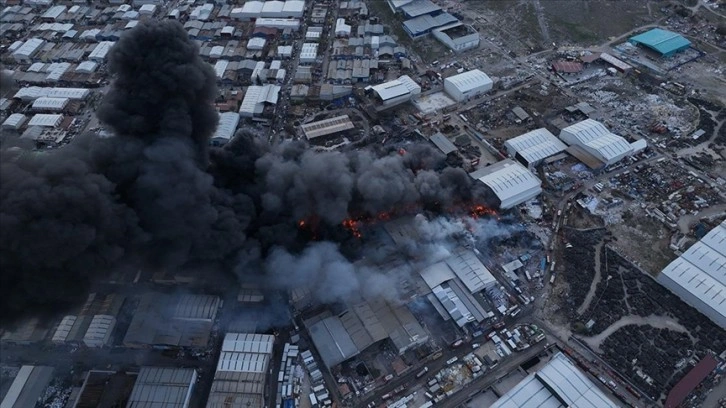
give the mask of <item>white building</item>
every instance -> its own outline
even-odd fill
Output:
[[[369,86],[365,88],[367,91],[371,91],[375,93],[381,101],[384,107],[390,107],[409,101],[421,93],[421,87],[412,79],[408,75],[403,75],[397,79],[377,85]]]
[[[349,37],[351,33],[351,26],[347,24],[344,18],[338,18],[336,21],[335,31],[335,35],[338,37]]]
[[[63,111],[67,106],[70,101],[70,98],[62,98],[42,97],[35,100],[32,105],[32,109],[37,111],[58,112]]]
[[[94,61],[99,62],[103,62],[106,58],[107,55],[111,48],[116,42],[110,41],[103,41],[98,43],[89,56],[88,59]]]
[[[68,315],[63,318],[56,329],[52,337],[52,342],[56,344],[64,344],[68,338],[70,333],[78,318],[77,316],[72,315]]]
[[[92,320],[83,338],[84,344],[88,347],[100,348],[106,346],[109,342],[116,323],[116,317],[109,315],[95,315]]]
[[[318,51],[318,43],[303,43],[300,54],[300,63],[315,63],[317,59]]]
[[[18,113],[14,113],[9,116],[6,119],[2,124],[2,128],[8,130],[19,130],[27,122],[27,118],[24,114]]]
[[[458,102],[466,101],[476,96],[484,93],[492,89],[493,82],[486,74],[476,68],[475,70],[465,72],[444,79],[444,89],[448,95]]]
[[[450,49],[456,52],[461,52],[478,47],[480,43],[480,34],[476,29],[469,25],[460,22],[434,29],[432,33],[434,37]]]
[[[298,30],[300,26],[300,20],[293,18],[259,18],[255,20],[255,27],[268,27],[275,28],[283,30],[288,28],[294,31]]]
[[[262,50],[266,44],[266,40],[263,38],[257,37],[253,37],[248,40],[247,47],[248,50]]]
[[[214,144],[221,145],[226,144],[230,140],[231,140],[235,133],[240,119],[240,114],[232,112],[219,113],[219,122],[214,135],[211,140]]]
[[[71,64],[67,62],[55,62],[51,63],[47,70],[48,74],[45,81],[52,82],[58,82],[61,78],[65,72],[69,70],[71,66]]]
[[[240,107],[239,114],[242,117],[250,118],[262,114],[264,110],[265,104],[276,104],[277,102],[280,90],[280,86],[270,84],[262,86],[249,86],[246,92]]]
[[[567,146],[545,128],[539,128],[508,140],[504,144],[508,154],[516,160],[529,167],[536,166],[546,158],[553,156],[566,150]]]
[[[219,45],[215,46],[213,46],[210,51],[209,56],[212,59],[217,59],[221,57],[223,55],[224,51],[224,47]]]
[[[200,6],[195,7],[190,14],[190,19],[193,20],[205,21],[209,19],[214,8],[214,3],[207,3]]]
[[[658,282],[670,290],[684,301],[704,314],[722,328],[726,328],[726,220],[712,230],[679,257],[664,268],[657,278]]]
[[[283,6],[282,15],[283,17],[294,18],[299,18],[303,17],[305,8],[305,0],[287,0]]]
[[[12,52],[12,55],[15,60],[20,63],[29,63],[30,61],[39,51],[45,45],[45,41],[41,39],[37,38],[31,38],[22,43],[16,50]]]
[[[34,407],[39,399],[44,396],[46,389],[53,378],[54,368],[46,366],[35,366],[23,365],[19,370],[3,399],[0,407],[5,408],[21,408]],[[25,4],[29,4],[26,0]]]
[[[550,407],[595,408],[615,408],[619,406],[611,400],[584,374],[562,353],[556,353],[548,363],[537,372],[530,374],[498,399],[490,408]]]
[[[605,165],[610,165],[615,163],[632,153],[630,144],[622,137],[611,133],[603,124],[592,119],[588,119],[562,129],[560,133],[559,138],[570,146],[577,146],[590,155],[594,157]]]
[[[93,61],[83,61],[77,66],[75,70],[76,72],[87,73],[91,73],[95,72],[98,66],[98,63]]]
[[[221,79],[226,71],[229,64],[229,61],[225,60],[219,60],[215,63],[214,68],[217,79]]]
[[[190,407],[191,395],[196,384],[198,375],[195,369],[187,368],[157,367],[142,367],[139,373],[128,401],[127,407],[139,408],[144,407],[185,408]]]
[[[158,7],[154,4],[146,4],[142,6],[141,6],[139,10],[139,14],[143,16],[153,16],[156,12]]]
[[[277,56],[284,58],[290,58],[292,55],[292,46],[278,46],[277,49]]]
[[[29,87],[20,88],[13,98],[18,98],[26,102],[33,101],[38,98],[43,97],[47,97],[68,98],[72,100],[85,100],[90,94],[90,90],[83,88],[66,88],[44,87],[38,87],[33,86]]]
[[[542,192],[541,181],[531,172],[527,168],[516,162],[510,159],[506,159],[499,162],[470,173],[471,177],[482,182],[492,190],[500,201],[500,208],[504,209],[508,209],[533,198],[537,196]]]
[[[46,10],[46,12],[41,15],[41,19],[46,20],[51,20],[55,21],[62,15],[67,11],[67,7],[63,5],[55,5]]]
[[[28,123],[28,126],[53,127],[57,127],[61,123],[63,119],[63,115],[59,114],[37,114],[32,117]]]

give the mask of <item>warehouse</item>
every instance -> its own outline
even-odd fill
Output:
[[[315,63],[317,61],[318,49],[318,43],[303,43],[300,54],[299,59],[300,63],[307,64]]]
[[[206,295],[187,295],[179,296],[156,293],[147,293],[140,300],[123,341],[124,345],[128,347],[205,347],[208,343],[212,327],[221,303],[220,297]]]
[[[711,354],[707,354],[669,391],[664,406],[666,408],[675,408],[681,406],[691,392],[697,389],[701,384],[719,365],[719,361]]]
[[[542,192],[541,181],[531,172],[527,168],[516,162],[510,159],[506,159],[499,162],[470,173],[471,177],[482,182],[492,190],[500,201],[500,209],[508,209],[531,199],[537,196]]]
[[[36,111],[57,112],[63,111],[67,106],[71,99],[67,98],[60,98],[42,97],[35,100],[32,105],[32,109]]]
[[[40,87],[33,86],[31,87],[26,87],[20,88],[13,98],[21,99],[26,102],[33,101],[41,97],[66,98],[73,100],[85,100],[90,94],[90,90],[83,88],[66,88]]]
[[[263,86],[249,86],[244,97],[239,110],[239,114],[241,117],[250,118],[261,115],[264,111],[265,106],[268,104],[276,104],[278,100],[278,96],[280,91],[280,86],[267,84]]]
[[[439,132],[430,137],[430,141],[444,154],[447,155],[454,152],[458,150],[458,149],[446,136]]]
[[[303,132],[308,141],[312,141],[319,138],[338,134],[355,128],[355,126],[347,115],[342,115],[331,118],[300,125]]]
[[[441,7],[433,3],[429,0],[415,0],[411,2],[400,7],[400,11],[403,13],[405,19],[409,19],[417,17],[424,15],[436,15],[442,11]]]
[[[561,352],[553,356],[551,360],[537,372],[530,374],[498,399],[490,408],[548,407],[606,408],[617,408],[616,404],[607,397],[602,391]]]
[[[13,58],[19,63],[29,63],[34,56],[40,51],[45,44],[44,40],[37,38],[31,38],[22,43],[19,47],[12,52]]]
[[[20,130],[27,121],[27,117],[23,114],[19,113],[10,114],[2,124],[2,129],[7,130]]]
[[[225,336],[206,407],[210,408],[241,407],[260,408],[264,407],[265,384],[274,345],[274,336],[261,334],[237,333],[227,333]]]
[[[457,22],[433,30],[432,35],[447,47],[455,52],[461,52],[478,47],[480,43],[480,35],[478,31],[470,25]]]
[[[596,158],[606,166],[614,164],[632,153],[631,146],[623,137],[613,134],[602,124],[592,119],[588,119],[562,129],[559,136],[560,139],[570,146],[578,146],[588,153]]]
[[[423,37],[435,29],[453,24],[459,22],[457,18],[448,13],[441,13],[435,16],[428,15],[428,14],[404,21],[403,26],[404,30],[408,33],[411,38],[416,39]]]
[[[137,374],[128,372],[121,372],[106,370],[89,370],[74,401],[72,392],[68,402],[73,402],[73,405],[66,405],[75,408],[106,407],[125,407],[130,396],[137,378]]]
[[[508,140],[504,144],[509,156],[531,169],[541,163],[546,158],[553,156],[566,150],[567,146],[545,128],[539,128]]]
[[[726,220],[712,230],[679,257],[664,268],[656,280],[687,303],[701,312],[721,327],[726,329]]]
[[[32,117],[28,123],[28,126],[53,127],[59,126],[63,119],[63,115],[59,114],[37,114]]]
[[[476,68],[475,70],[464,72],[444,79],[444,89],[448,95],[458,102],[465,102],[492,89],[493,82],[486,74]]]
[[[365,88],[366,92],[371,92],[375,93],[383,106],[386,107],[391,107],[408,101],[415,97],[421,93],[421,87],[412,79],[408,75],[403,75],[397,79],[377,85],[369,86]]]
[[[198,378],[196,370],[189,368],[142,367],[139,373],[128,401],[127,408],[159,407],[170,408],[188,408],[190,403],[191,395]]]
[[[25,365],[20,368],[17,375],[10,386],[0,405],[3,408],[20,408],[35,407],[37,402],[44,394],[53,377],[54,368],[46,366],[33,366]]]
[[[227,143],[234,137],[240,118],[239,114],[232,112],[219,113],[219,122],[211,141],[215,145],[221,146]]]
[[[105,60],[107,55],[111,48],[116,42],[110,41],[102,41],[96,46],[90,54],[88,58],[89,60],[94,61],[100,63]]]
[[[259,18],[255,20],[255,27],[268,27],[275,28],[283,30],[286,29],[290,29],[294,31],[298,30],[300,26],[300,20],[293,18]]]
[[[657,52],[664,57],[669,57],[681,51],[688,49],[691,45],[690,41],[679,34],[658,28],[654,28],[644,33],[634,36],[629,39],[630,43],[644,46]]]
[[[114,316],[106,315],[95,315],[91,321],[89,326],[83,338],[83,342],[87,347],[98,348],[108,345],[114,328],[116,323],[116,319]]]
[[[0,339],[2,343],[27,345],[39,342],[44,340],[49,331],[41,326],[38,318],[31,318],[23,321],[13,328],[6,328]]]

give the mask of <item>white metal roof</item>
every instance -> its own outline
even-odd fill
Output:
[[[313,60],[317,58],[318,52],[318,43],[304,43],[301,48],[300,57],[301,60]]]
[[[395,80],[389,81],[381,84],[375,85],[371,87],[379,96],[383,101],[399,97],[416,91],[420,92],[420,87],[409,77],[404,75]]]
[[[234,136],[236,130],[239,123],[240,118],[238,114],[233,112],[219,113],[219,123],[212,139],[216,139],[228,141]]]
[[[214,320],[221,302],[219,297],[211,295],[199,295],[187,294],[180,297],[176,305],[173,317],[176,319],[189,320]]]
[[[300,20],[293,18],[259,18],[255,20],[255,27],[270,27],[282,29],[289,28],[294,29],[298,29],[300,24]]]
[[[265,103],[270,103],[274,104],[277,103],[280,87],[280,86],[267,84],[263,86],[249,86],[242,101],[239,112],[244,115],[250,115],[262,113]]]
[[[419,273],[431,290],[437,286],[438,286],[447,281],[455,278],[455,276],[451,269],[446,263],[442,261],[429,266],[419,271]]]
[[[222,78],[229,64],[229,61],[225,60],[219,60],[215,63],[214,68],[217,79]]]
[[[607,162],[627,154],[631,152],[630,144],[623,138],[610,132],[603,124],[592,119],[588,119],[562,129],[560,136],[561,139],[570,144],[577,144],[591,149],[597,152]]]
[[[456,251],[453,255],[445,260],[446,264],[453,270],[456,275],[464,284],[469,291],[473,293],[480,291],[488,287],[496,284],[496,280],[489,270],[483,264],[477,257],[473,251],[461,249]]]
[[[37,114],[32,117],[28,123],[28,126],[55,127],[63,120],[63,115],[59,114]]]
[[[98,63],[93,61],[83,61],[76,67],[75,71],[80,72],[84,72],[89,73],[93,72],[97,69],[98,65]]]
[[[180,368],[142,367],[140,371],[128,401],[127,408],[153,408],[157,407],[180,408],[187,408],[192,389],[196,382],[197,374],[194,369]]]
[[[251,373],[264,373],[268,367],[270,355],[266,354],[222,351],[217,366],[217,371]]]
[[[581,408],[614,408],[618,406],[611,400],[584,374],[562,353],[557,353],[541,370],[528,376],[505,394],[490,407],[493,408],[518,408],[522,407],[535,408],[558,408],[562,407]]]
[[[108,337],[110,333],[109,332],[113,330],[116,320],[114,316],[106,315],[94,315],[94,316],[83,338],[83,339],[86,344],[96,342],[104,342]]]
[[[305,0],[287,0],[284,4],[283,11],[285,14],[292,13],[296,13],[298,14],[303,12],[305,7]]]
[[[260,1],[246,1],[241,8],[240,13],[251,15],[259,15],[262,11],[264,6],[264,2]]]
[[[270,335],[250,333],[226,333],[222,346],[222,351],[264,354],[271,354],[274,342],[274,336]]]
[[[59,324],[52,338],[52,342],[64,342],[67,338],[77,319],[77,316],[69,315],[63,318]]]
[[[398,78],[398,81],[404,86],[405,86],[408,91],[413,94],[417,94],[421,92],[421,88],[419,84],[415,82],[412,78],[407,75],[403,75]]]
[[[46,10],[46,12],[40,17],[45,19],[46,18],[55,19],[57,18],[66,11],[67,7],[62,5],[55,5]]]
[[[60,98],[44,97],[40,97],[33,102],[32,107],[34,109],[49,109],[62,110],[68,103],[70,98]]]
[[[266,43],[266,39],[258,37],[253,37],[248,40],[247,47],[247,49],[252,50],[259,50],[263,49]]]
[[[567,146],[545,128],[539,128],[511,139],[505,142],[505,146],[519,154],[530,163],[535,162],[554,155],[566,150]]]
[[[311,139],[351,129],[355,127],[347,115],[341,115],[335,117],[301,125],[301,127],[307,139]]]
[[[445,78],[445,81],[450,83],[460,91],[460,92],[465,93],[471,90],[484,86],[491,86],[493,82],[485,73],[477,69],[475,69]]]
[[[102,41],[96,46],[90,54],[88,58],[91,59],[97,59],[101,60],[105,59],[112,46],[116,43],[112,41]]]
[[[26,41],[18,48],[13,52],[14,57],[15,56],[28,57],[32,55],[41,47],[42,47],[45,42],[44,40],[37,38],[31,38]]]
[[[269,1],[265,1],[262,6],[261,13],[262,16],[277,16],[281,14],[284,6],[284,2],[276,0]]]
[[[532,173],[526,168],[517,162],[510,159],[506,159],[490,166],[485,167],[470,174],[472,177],[477,179],[486,184],[495,193],[502,203],[502,208],[508,208],[517,204],[517,197],[529,195],[530,192],[535,195],[541,193],[541,181]]]
[[[22,126],[28,118],[24,114],[18,113],[12,113],[2,124],[3,127],[7,127],[18,128]]]

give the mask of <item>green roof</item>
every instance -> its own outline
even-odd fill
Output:
[[[630,38],[629,41],[635,44],[641,44],[658,52],[664,55],[671,55],[687,48],[691,45],[690,41],[679,34],[658,28],[656,28]]]

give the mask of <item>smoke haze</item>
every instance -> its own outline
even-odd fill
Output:
[[[359,267],[342,255],[336,242],[309,242],[311,236],[300,233],[298,220],[315,220],[318,240],[335,239],[341,235],[341,222],[354,214],[375,214],[408,207],[443,209],[472,200],[486,204],[486,196],[462,169],[446,168],[443,156],[426,145],[407,145],[407,153],[359,151],[318,153],[307,149],[303,142],[286,142],[274,147],[244,132],[222,149],[207,147],[219,119],[213,105],[217,92],[212,66],[200,59],[197,48],[177,21],[143,23],[124,34],[109,53],[109,69],[115,80],[96,111],[99,118],[114,134],[104,139],[91,134],[77,136],[71,143],[57,150],[37,152],[16,139],[4,138],[0,155],[0,257],[2,309],[0,319],[5,322],[80,301],[91,281],[103,278],[116,269],[158,268],[171,270],[193,264],[218,268],[283,287],[317,281],[319,298],[328,302],[359,291],[373,290],[384,294],[394,277],[367,267]]]

